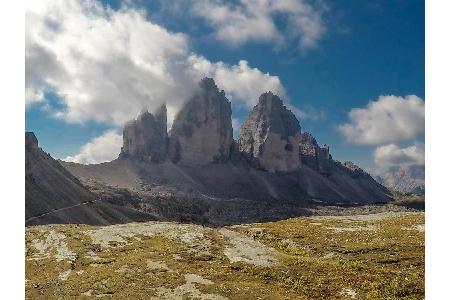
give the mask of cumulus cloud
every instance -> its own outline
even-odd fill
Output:
[[[281,97],[286,97],[286,93],[284,88],[277,76],[272,76],[268,73],[262,73],[259,69],[250,67],[247,61],[241,60],[237,65],[229,66],[221,62],[212,63],[203,57],[193,55],[189,57],[189,63],[197,72],[214,78],[218,86],[226,91],[229,98],[233,102],[238,102],[250,108],[257,104],[258,99],[261,94],[265,92],[270,91],[277,94]]]
[[[297,39],[300,49],[308,49],[316,47],[318,42],[325,32],[325,27],[322,15],[327,8],[320,2],[314,6],[306,0],[240,0],[236,2],[224,1],[203,0],[194,2],[191,12],[207,21],[215,30],[214,34],[217,39],[231,46],[238,46],[252,41],[263,42],[270,42],[274,43],[278,46],[282,45],[286,39]],[[283,26],[276,19],[281,17],[284,21]]]
[[[185,34],[171,32],[147,19],[144,11],[131,6],[126,6],[117,11],[104,6],[97,0],[48,0],[28,7],[26,13],[26,102],[28,106],[45,100],[45,94],[51,92],[61,97],[61,105],[48,110],[55,116],[73,123],[82,123],[89,120],[121,126],[125,122],[134,117],[144,107],[153,110],[163,102],[167,102],[169,121],[193,92],[202,76],[211,76],[215,78],[219,87],[223,88],[234,104],[243,104],[251,108],[260,93],[269,90],[283,95],[285,92],[279,78],[251,67],[243,60],[236,65],[228,65],[222,62],[213,62],[191,51],[188,38]]]
[[[395,143],[412,139],[424,132],[425,122],[425,104],[422,99],[414,95],[402,97],[390,95],[392,96],[380,96],[376,101],[372,101],[364,108],[354,108],[347,114],[351,122],[337,126],[339,130],[345,137],[348,141],[356,144],[379,145],[389,143]]]
[[[425,149],[424,144],[418,144],[403,148],[402,148],[394,144],[392,144],[381,146],[376,148],[374,152],[374,160],[377,165],[386,167],[391,166],[421,164],[425,164]]]
[[[85,164],[91,164],[104,162],[113,160],[117,158],[120,152],[122,144],[122,135],[113,130],[109,130],[104,133],[100,136],[93,139],[82,147],[81,146],[80,153],[74,156],[69,156],[63,159],[64,161],[80,163]]]
[[[306,106],[301,109],[298,108],[289,104],[287,106],[295,115],[299,120],[299,121],[306,120],[317,121],[322,120],[326,118],[326,112],[323,110],[315,108],[311,106]]]

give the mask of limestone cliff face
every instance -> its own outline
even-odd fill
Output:
[[[147,111],[141,112],[137,119],[129,122],[125,125],[123,132],[123,146],[121,152],[121,157],[128,157],[141,159],[156,162],[160,162],[166,159],[168,141],[167,128],[167,110],[165,104],[152,114]]]
[[[315,138],[309,133],[306,132],[301,134],[300,145],[299,143],[300,151],[300,158],[302,163],[326,176],[330,173],[333,165],[331,156],[329,152],[329,146],[325,145],[322,147],[319,146]]]
[[[238,141],[239,150],[251,157],[256,159],[260,166],[270,172],[282,171],[283,172],[289,172],[297,170],[301,167],[301,162],[299,156],[299,144],[301,135],[301,131],[299,123],[294,114],[284,106],[282,100],[271,92],[268,92],[261,95],[258,103],[244,122],[241,128],[241,132]]]
[[[189,100],[179,112],[175,118],[170,133],[169,152],[169,156],[172,161],[176,163],[190,165],[204,165],[216,162],[223,162],[229,160],[230,154],[230,150],[233,140],[232,133],[231,110],[231,104],[225,96],[224,90],[220,91],[212,78],[204,78],[199,85],[199,89],[195,95]]]
[[[307,132],[303,132],[305,133],[301,133],[301,137],[300,141],[299,146],[300,157],[303,164],[315,170],[317,170],[317,150],[318,146],[317,142],[313,136],[309,133]]]

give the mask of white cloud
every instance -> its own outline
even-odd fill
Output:
[[[315,107],[309,106],[305,106],[301,109],[298,108],[288,104],[287,106],[295,115],[299,120],[300,122],[303,120],[308,120],[317,121],[322,120],[326,118],[326,114],[324,110],[313,108]]]
[[[250,67],[246,61],[240,61],[238,65],[228,65],[222,62],[212,62],[192,52],[189,46],[189,38],[183,34],[170,32],[146,19],[145,12],[128,5],[117,11],[105,7],[96,0],[53,0],[42,2],[37,6],[28,7],[26,13],[26,101],[27,105],[45,101],[44,94],[50,91],[57,94],[61,99],[63,110],[59,105],[48,110],[55,116],[72,123],[83,123],[89,120],[122,126],[124,122],[134,117],[144,106],[152,110],[163,102],[167,102],[169,121],[197,86],[197,82],[206,75],[214,77],[219,87],[224,89],[234,104],[242,103],[248,107],[254,104],[260,93],[270,90],[284,95],[284,89],[278,77],[264,73],[257,69]]]
[[[338,130],[345,136],[348,141],[356,144],[379,145],[387,143],[396,143],[402,141],[414,139],[418,135],[425,131],[425,104],[423,100],[415,95],[411,95],[404,97],[392,96],[381,96],[375,101],[370,101],[366,108],[355,108],[350,111],[348,115],[351,123],[339,125]]]
[[[252,41],[263,42],[272,42],[279,46],[283,44],[286,39],[293,39],[297,40],[300,48],[304,49],[308,49],[316,47],[319,40],[325,33],[325,27],[322,15],[327,8],[320,2],[314,6],[305,0],[240,0],[236,2],[207,0],[195,1],[191,11],[196,15],[206,20],[214,29],[216,38],[230,46],[238,46]],[[283,27],[275,19],[280,16],[285,22]]]
[[[88,143],[81,147],[80,153],[74,156],[69,156],[63,159],[64,161],[80,163],[84,164],[88,164],[99,163],[113,160],[117,158],[120,152],[122,144],[122,135],[113,130],[111,130],[106,132],[100,136],[93,139]]]
[[[247,109],[253,108],[258,102],[259,97],[262,93],[270,91],[279,96],[290,110],[292,110],[298,119],[303,120],[307,119],[315,121],[320,120],[325,118],[325,112],[317,109],[311,106],[307,106],[300,108],[294,106],[290,102],[286,92],[280,80],[277,76],[273,76],[268,73],[262,73],[259,69],[250,67],[247,61],[242,60],[236,65],[231,66],[227,65],[222,62],[212,63],[203,57],[194,55],[189,56],[189,64],[199,73],[214,78],[218,86],[227,92],[227,96],[232,103],[236,105],[243,106]]]
[[[229,66],[221,62],[216,63],[212,63],[203,57],[193,55],[189,57],[189,62],[193,69],[197,72],[214,78],[218,86],[226,91],[230,101],[240,104],[244,104],[248,109],[257,104],[259,96],[264,92],[271,91],[283,98],[287,95],[278,77],[262,72],[258,69],[249,67],[248,62],[244,60],[239,61],[238,65]]]
[[[374,152],[374,160],[377,165],[385,167],[398,165],[425,164],[425,148],[423,144],[418,144],[410,146],[405,148],[401,148],[394,144],[391,144],[382,146],[376,148]]]

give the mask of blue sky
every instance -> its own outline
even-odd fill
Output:
[[[320,21],[313,43],[301,42],[307,33],[317,28],[293,30],[292,15],[284,11],[268,15],[268,19],[257,19],[262,22],[270,21],[277,29],[277,34],[269,37],[263,33],[257,37],[251,33],[246,37],[220,36],[220,30],[230,25],[219,16],[215,19],[200,12],[192,13],[186,11],[192,7],[191,1],[177,1],[178,7],[172,7],[163,1],[103,1],[103,5],[114,10],[133,9],[143,12],[147,21],[163,28],[172,34],[182,33],[186,41],[187,53],[193,53],[211,62],[221,62],[231,68],[244,59],[250,67],[277,77],[284,92],[284,98],[304,113],[299,116],[302,129],[311,132],[321,144],[329,144],[333,158],[340,160],[351,160],[372,171],[384,165],[395,164],[395,157],[403,155],[412,162],[421,161],[420,155],[416,150],[423,147],[424,137],[421,123],[413,126],[416,130],[405,129],[401,123],[397,134],[389,137],[386,128],[380,127],[380,134],[387,136],[376,141],[362,138],[363,134],[359,131],[359,139],[338,128],[346,123],[356,127],[365,120],[350,120],[348,113],[355,108],[365,109],[370,101],[377,101],[380,96],[393,95],[397,97],[386,101],[387,116],[393,114],[392,123],[396,120],[397,109],[405,122],[417,119],[418,110],[423,110],[425,65],[424,56],[424,1],[407,0],[375,1],[335,1],[298,1],[308,5]],[[26,129],[36,133],[43,148],[57,158],[78,155],[88,143],[112,128],[120,133],[120,121],[96,114],[89,118],[90,112],[78,109],[76,113],[58,114],[76,101],[65,98],[68,83],[51,85],[55,80],[48,80],[42,74],[30,76],[36,82],[46,82],[44,92],[38,101],[30,101],[26,109]],[[245,0],[225,3],[206,1],[230,10],[246,14]],[[251,106],[233,100],[233,117],[242,121]],[[407,103],[406,95],[415,95],[419,100],[407,116],[403,107]],[[395,152],[388,152],[375,163],[373,154],[377,149],[386,150],[387,145],[395,145]],[[27,72],[38,68],[36,62],[26,59]],[[231,98],[236,99],[245,94],[236,87],[235,96],[230,82]],[[372,119],[371,110],[361,118]],[[95,107],[101,110],[101,105],[109,106],[106,101]],[[381,120],[387,120],[378,113],[374,114]],[[370,129],[376,131],[376,119]],[[281,43],[276,35],[285,37]],[[40,10],[43,16],[50,11]],[[58,64],[61,54],[56,54]],[[29,48],[26,53],[36,50]]]

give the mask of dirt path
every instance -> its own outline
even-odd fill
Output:
[[[47,215],[51,214],[65,210],[71,209],[79,206],[89,204],[94,203],[100,200],[101,199],[95,199],[97,200],[82,202],[84,203],[80,203],[70,206],[53,210],[36,216],[31,217],[25,220],[26,225],[29,221],[31,221],[37,219],[38,219]]]

